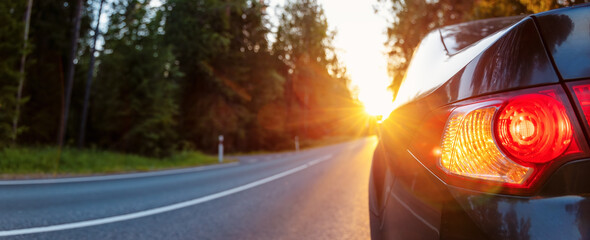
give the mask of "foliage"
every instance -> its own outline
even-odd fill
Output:
[[[280,150],[293,147],[293,137],[299,136],[302,142],[349,134],[353,125],[349,120],[353,113],[362,111],[349,92],[346,70],[338,60],[331,43],[335,33],[330,32],[321,6],[311,0],[294,0],[286,4],[278,32],[272,33],[265,1],[253,0],[166,0],[158,7],[151,7],[150,0],[106,0],[105,15],[109,20],[100,36],[94,84],[91,90],[86,145],[94,148],[153,157],[168,161],[177,151],[199,149],[205,152],[216,152],[218,135],[224,135],[226,151]],[[4,151],[15,151],[25,155],[23,146],[51,145],[55,140],[63,108],[64,76],[71,34],[74,0],[34,1],[31,19],[30,46],[26,69],[27,82],[23,95],[30,97],[21,114],[22,125],[30,128],[19,137],[19,145]],[[13,102],[19,57],[22,52],[22,17],[25,0],[0,3],[0,20],[6,23],[0,29],[0,84],[0,150],[8,136]],[[86,0],[82,19],[71,108],[67,129],[66,144],[71,145],[78,134],[90,53],[91,34],[89,29],[100,0]],[[268,39],[272,34],[277,41],[271,43]],[[67,159],[70,150],[65,150],[63,157]]]
[[[180,128],[185,142],[195,148],[215,150],[217,135],[224,135],[226,145],[230,151],[267,147],[262,143],[281,143],[281,126],[265,131],[258,120],[262,110],[271,108],[275,111],[281,111],[281,100],[283,92],[284,76],[281,72],[280,63],[270,54],[266,37],[268,30],[265,26],[265,6],[254,0],[214,1],[171,0],[166,3],[166,39],[174,48],[174,53],[178,58],[180,69],[186,76],[180,80],[181,89],[180,98]]]
[[[329,60],[327,54],[332,49],[331,42],[333,37],[328,31],[328,23],[322,8],[315,0],[301,0],[299,1],[288,1],[281,16],[277,32],[277,39],[273,46],[274,53],[278,55],[278,58],[284,61],[291,69],[296,70],[301,61],[307,63],[314,62],[321,66],[325,66]]]
[[[22,109],[19,125],[27,126],[28,130],[19,137],[19,143],[26,144],[42,143],[46,144],[55,142],[57,138],[57,131],[62,111],[64,88],[64,83],[68,54],[75,0],[54,0],[50,1],[33,1],[29,36],[31,49],[27,57],[25,76],[26,80],[23,91],[23,96],[27,96],[29,100]],[[86,64],[79,64],[87,61],[87,48],[88,32],[90,28],[90,2],[86,2],[83,14],[80,31],[80,49],[75,75],[77,81],[74,85],[74,90],[82,86],[79,81],[86,74]],[[76,133],[73,129],[77,127],[77,121],[70,121],[68,133]],[[70,111],[70,116],[77,116],[77,111]],[[79,95],[74,91],[73,99],[79,99]],[[72,107],[77,107],[76,102],[73,101]],[[18,0],[24,2],[26,0]]]
[[[287,65],[288,72],[286,88],[287,114],[287,127],[291,134],[306,138],[319,138],[326,135],[340,134],[344,124],[350,124],[350,109],[355,109],[355,104],[350,97],[350,93],[347,86],[348,82],[346,71],[339,63],[332,45],[334,34],[328,31],[329,27],[322,8],[315,0],[300,0],[298,1],[288,1],[281,16],[275,43],[272,46],[273,53]]]
[[[17,104],[23,104],[17,102],[16,96],[20,74],[19,73],[20,57],[23,53],[23,40],[24,24],[23,19],[26,8],[26,1],[2,1],[0,4],[0,35],[0,148],[9,144],[14,137],[12,131],[12,120],[16,113],[15,110]]]
[[[174,131],[178,109],[174,96],[177,90],[176,79],[180,76],[170,47],[163,44],[163,35],[161,31],[163,16],[161,12],[157,11],[152,19],[147,16],[154,11],[147,8],[148,1],[135,0],[127,2],[122,1],[116,2],[111,6],[112,12],[108,31],[105,35],[104,53],[100,58],[101,63],[98,74],[91,121],[94,137],[99,145],[119,150],[147,155],[162,156],[170,154],[175,148],[176,132]]]
[[[393,80],[390,86],[394,93],[398,90],[415,48],[427,33],[436,28],[471,20],[534,13],[585,2],[585,0],[567,0],[563,1],[555,0],[483,0],[471,1],[449,0],[437,0],[433,1],[423,0],[376,0],[384,6],[389,6],[386,10],[392,16],[390,24],[387,30],[388,38],[386,45],[389,47],[389,59],[388,68]]]

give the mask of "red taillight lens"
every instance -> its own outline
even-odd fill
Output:
[[[496,141],[499,142],[505,151],[512,159],[530,163],[545,163],[554,159],[565,151],[572,140],[572,127],[563,104],[553,97],[539,94],[525,94],[509,100],[500,110],[495,123]]]

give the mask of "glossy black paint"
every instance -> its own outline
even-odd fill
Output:
[[[478,41],[492,34],[517,22],[525,17],[525,14],[520,16],[517,16],[498,18],[479,20],[467,23],[463,23],[455,25],[446,26],[439,29],[442,40],[449,55],[453,55],[461,50]]]
[[[501,37],[484,51],[476,55],[464,66],[449,79],[441,85],[432,79],[425,79],[405,78],[399,91],[411,92],[406,94],[415,96],[407,99],[399,105],[410,103],[426,104],[421,102],[426,101],[430,109],[435,108],[464,99],[503,91],[559,82],[559,78],[544,47],[532,18],[527,17],[513,26]],[[415,89],[404,87],[407,82],[420,82],[420,88]],[[433,56],[441,53],[437,51],[432,51]],[[431,68],[431,65],[425,65],[424,68]],[[451,59],[456,56],[450,56]]]
[[[374,155],[370,184],[370,210],[372,237],[376,239],[590,239],[590,160],[582,160],[569,163],[556,170],[541,189],[533,196],[514,196],[472,191],[451,186],[444,182],[427,169],[422,161],[426,152],[415,147],[422,143],[441,142],[442,130],[440,126],[448,119],[446,115],[438,116],[440,110],[458,102],[504,92],[541,86],[562,88],[559,75],[569,79],[562,68],[552,62],[566,57],[558,57],[565,40],[554,50],[549,50],[548,40],[541,37],[551,33],[539,32],[541,19],[551,15],[582,16],[578,11],[584,11],[586,18],[590,18],[590,7],[572,8],[526,17],[515,24],[499,31],[500,35],[491,34],[488,38],[494,41],[476,54],[470,55],[464,53],[485,43],[485,38],[472,43],[478,33],[465,35],[472,38],[462,41],[458,32],[475,28],[466,24],[448,27],[436,31],[441,34],[438,44],[430,36],[422,42],[420,48],[429,49],[433,59],[443,59],[439,63],[452,62],[455,57],[469,58],[462,67],[453,66],[456,71],[443,81],[435,76],[431,78],[406,78],[401,88],[407,96],[397,103],[399,107],[382,123],[380,131],[380,143]],[[434,61],[411,62],[426,72],[431,68]],[[579,63],[577,69],[590,68],[590,59]],[[578,24],[574,17],[570,17],[574,25]],[[429,59],[428,55],[419,59]],[[585,26],[590,32],[590,25]]]
[[[590,4],[587,4],[579,6],[565,9],[560,9],[539,14],[535,16],[537,20],[541,33],[563,79],[568,80],[590,77],[590,65],[587,63],[590,62],[590,11],[589,13]]]
[[[451,193],[477,226],[482,230],[488,239],[590,239],[590,198],[582,195],[568,195],[552,197],[540,197],[524,198],[511,196],[483,194],[482,193],[450,188]]]
[[[559,80],[543,47],[542,43],[536,30],[532,19],[528,18],[522,21],[487,50],[479,55],[445,85],[441,90],[445,92],[449,103],[468,98],[496,92],[558,82]]]
[[[548,197],[552,196],[579,195],[590,193],[590,171],[590,160],[585,159],[568,163],[560,167],[551,177],[545,185],[539,195]]]

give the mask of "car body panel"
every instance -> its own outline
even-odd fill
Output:
[[[561,83],[559,64],[554,63],[552,57],[560,55],[549,51],[536,22],[553,14],[569,16],[569,11],[578,12],[580,8],[568,8],[541,14],[524,17],[516,23],[462,48],[456,47],[451,51],[445,48],[449,41],[459,41],[457,33],[451,40],[447,30],[474,27],[465,24],[431,32],[422,42],[416,51],[395,103],[396,108],[380,126],[380,141],[374,156],[370,184],[370,212],[373,237],[387,239],[569,239],[590,238],[590,190],[589,177],[580,177],[590,170],[590,161],[576,161],[565,164],[555,171],[532,196],[519,196],[469,190],[447,185],[423,164],[425,151],[419,148],[420,144],[440,143],[442,134],[441,123],[446,122],[448,115],[440,115],[441,109],[447,109],[457,102],[475,98],[484,99],[489,95],[533,87],[548,88],[559,88],[569,93],[568,85]],[[590,74],[568,78],[561,72],[566,80],[589,78]],[[568,42],[567,37],[561,45],[555,43],[557,52]],[[590,61],[586,60],[579,69],[590,67]],[[578,113],[575,117],[582,125],[586,125]],[[590,7],[584,7],[585,15],[590,17]],[[583,180],[587,183],[575,183]]]
[[[423,39],[414,53],[412,59],[394,102],[394,107],[396,108],[421,97],[427,95],[444,84],[447,80],[458,73],[463,67],[491,45],[506,32],[511,29],[507,28],[501,30],[486,37],[454,54],[449,54],[442,40],[440,31],[436,30],[432,31]],[[423,69],[423,66],[429,66],[428,70]]]
[[[449,55],[453,55],[459,52],[473,44],[499,31],[512,25],[526,17],[526,15],[520,15],[518,16],[514,16],[498,18],[478,20],[466,23],[462,23],[443,27],[438,30],[443,43]]]
[[[552,83],[557,83],[559,79],[551,63],[532,18],[528,17],[523,19],[516,24],[491,35],[451,56],[445,52],[439,33],[435,31],[431,32],[423,41],[426,46],[421,45],[417,50],[394,103],[395,108],[410,102],[420,101],[424,98],[434,95],[443,95],[441,101],[437,100],[439,106],[464,99],[505,90]]]
[[[558,69],[564,80],[573,80],[583,78],[590,76],[590,65],[586,63],[590,62],[590,17],[587,9],[590,4],[575,7],[555,10],[535,15],[542,35],[547,47],[553,58]]]
[[[554,197],[536,197],[524,198],[512,196],[482,194],[478,192],[473,192],[462,189],[456,189],[451,187],[450,191],[465,211],[486,234],[491,239],[590,239],[590,198],[576,195],[569,195]]]

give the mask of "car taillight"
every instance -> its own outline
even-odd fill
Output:
[[[522,162],[539,163],[544,163],[554,159],[563,153],[572,141],[572,131],[570,120],[567,115],[564,105],[554,97],[540,94],[526,94],[510,99],[502,108],[497,116],[495,123],[496,139],[510,157]]]
[[[532,169],[528,167],[519,165],[508,158],[502,153],[493,136],[492,125],[493,127],[493,119],[498,107],[494,102],[488,102],[462,107],[455,110],[450,117],[444,132],[440,162],[440,166],[445,172],[456,175],[502,182],[513,183],[522,183],[530,173]]]
[[[430,121],[417,137],[418,141],[414,141],[409,150],[418,159],[431,159],[435,161],[426,160],[423,165],[430,169],[439,169],[435,173],[440,179],[449,184],[478,190],[520,194],[533,193],[556,168],[569,161],[588,156],[588,148],[575,114],[567,97],[560,85],[498,94],[457,103],[438,110],[433,114]],[[585,101],[590,102],[590,85],[587,85],[585,94],[589,97]],[[444,127],[435,123],[442,120],[440,116],[444,116]],[[433,140],[437,132],[440,140],[437,145]],[[590,103],[587,111],[590,117]],[[442,132],[435,130],[442,127]]]

